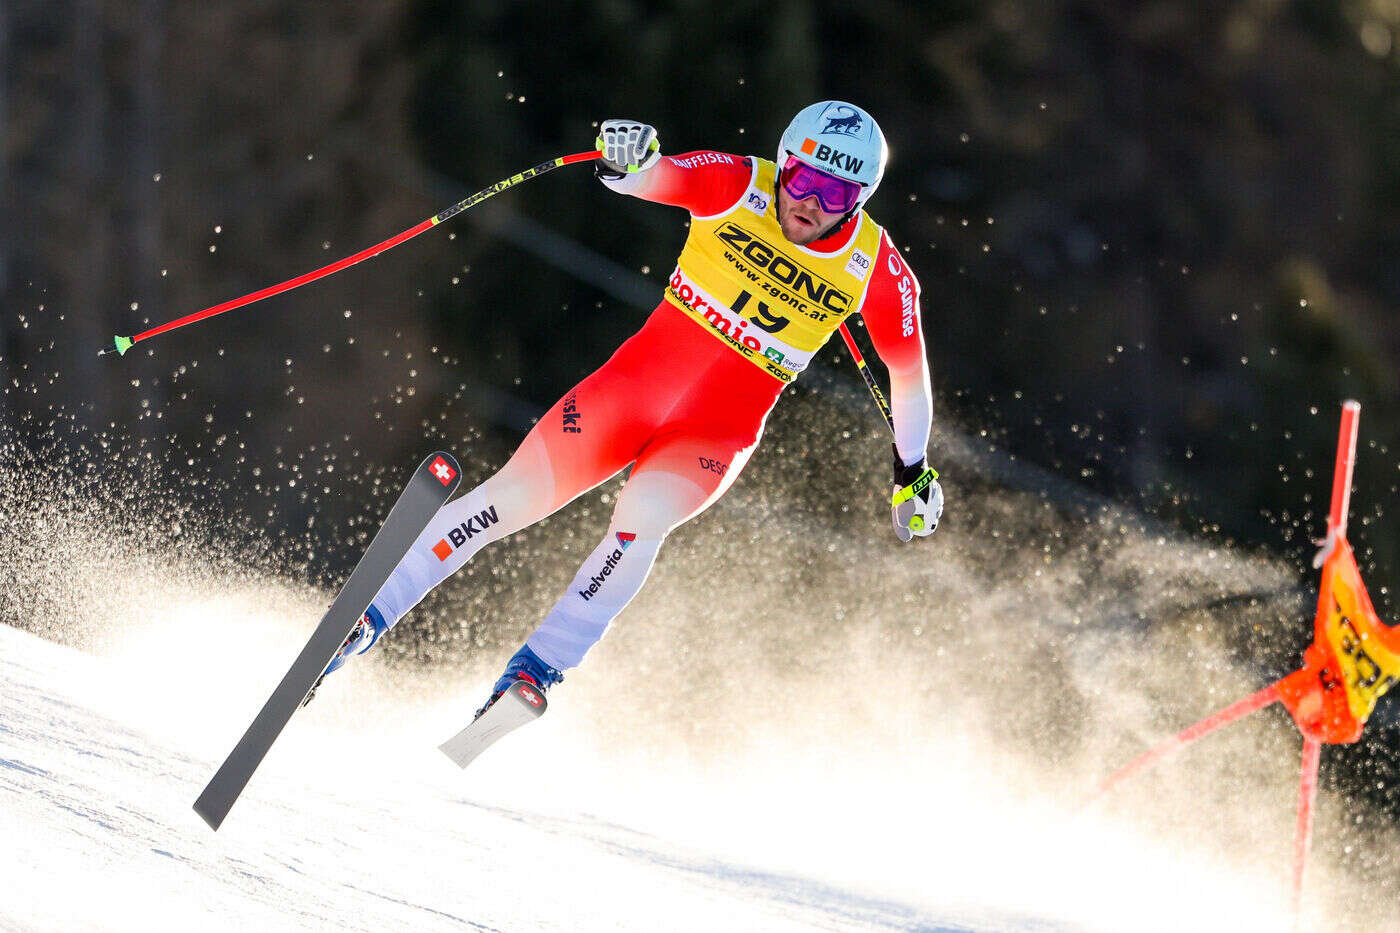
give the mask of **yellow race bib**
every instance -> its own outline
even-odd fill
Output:
[[[784,383],[793,381],[846,317],[860,310],[872,275],[882,230],[863,210],[853,220],[857,228],[846,248],[835,253],[820,253],[786,240],[777,218],[774,163],[751,156],[754,167],[749,187],[729,210],[709,217],[692,217],[689,234],[665,293],[667,299],[755,365]]]

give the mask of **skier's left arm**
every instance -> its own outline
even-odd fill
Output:
[[[928,465],[926,452],[931,430],[932,398],[930,377],[920,318],[920,288],[918,280],[885,232],[861,312],[875,349],[889,371],[891,408],[894,424],[894,492],[892,498],[892,519],[901,541],[933,533],[941,516],[944,498],[935,471]]]

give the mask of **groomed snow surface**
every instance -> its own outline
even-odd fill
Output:
[[[367,738],[344,731],[292,727],[218,835],[210,831],[189,808],[217,761],[208,737],[143,727],[116,707],[136,695],[172,705],[153,718],[197,726],[198,709],[219,702],[210,692],[190,696],[155,679],[122,690],[123,673],[108,662],[0,625],[0,874],[6,893],[0,900],[0,928],[25,930],[162,929],[528,930],[533,929],[940,929],[933,915],[919,905],[791,873],[767,871],[754,862],[763,853],[717,855],[592,816],[551,810],[552,786],[577,781],[572,763],[536,753],[525,765],[507,744],[469,778],[423,741],[398,741],[376,729]],[[510,798],[534,798],[540,806],[524,808]],[[422,731],[405,723],[405,736]]]
[[[784,737],[796,724],[772,722],[768,740],[700,761],[675,756],[667,738],[630,734],[624,699],[646,703],[647,682],[615,683],[615,672],[576,673],[544,718],[502,741],[465,772],[435,750],[470,714],[485,687],[352,665],[291,723],[218,834],[207,829],[190,805],[314,626],[321,593],[279,591],[271,585],[188,599],[130,625],[91,654],[0,626],[0,930],[34,930],[993,930],[1286,929],[1279,863],[1229,865],[1154,840],[1124,824],[1050,803],[967,734],[917,736],[904,752],[881,760],[877,745],[836,732],[824,748]],[[898,730],[899,687],[876,684],[871,710],[888,709]],[[762,716],[764,684],[741,684],[739,699]],[[293,626],[266,607],[297,605]],[[606,704],[585,699],[609,680]],[[610,709],[612,728],[596,728]]]

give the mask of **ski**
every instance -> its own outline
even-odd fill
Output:
[[[257,716],[196,801],[193,808],[216,832],[278,736],[319,680],[327,665],[410,547],[459,484],[461,468],[450,453],[436,452],[425,459],[409,480],[372,542],[309,640]]]
[[[540,717],[547,708],[547,702],[542,691],[525,681],[516,681],[483,713],[464,729],[439,747],[459,768],[465,768],[487,748],[509,732]]]

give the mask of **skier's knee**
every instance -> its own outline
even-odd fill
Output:
[[[631,532],[642,538],[661,541],[677,526],[693,514],[707,498],[706,490],[684,478],[665,471],[651,470],[632,476],[624,487],[613,516],[612,524],[616,529]]]

